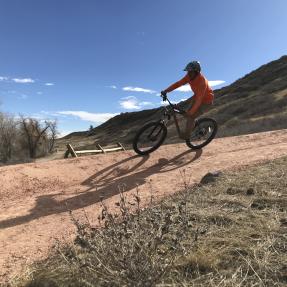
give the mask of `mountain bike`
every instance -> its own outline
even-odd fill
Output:
[[[163,114],[161,118],[157,121],[153,121],[148,123],[141,128],[137,133],[133,141],[133,148],[136,153],[140,155],[146,155],[154,151],[160,147],[163,143],[167,135],[167,124],[173,117],[176,128],[179,138],[181,133],[177,115],[184,115],[185,111],[181,109],[176,105],[172,104],[166,95],[165,99],[169,104],[163,108]],[[200,149],[210,143],[214,138],[217,132],[218,127],[217,123],[214,119],[210,118],[199,118],[195,120],[195,125],[193,129],[189,138],[185,140],[187,146],[192,149]]]

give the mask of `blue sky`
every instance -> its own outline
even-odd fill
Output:
[[[1,0],[0,13],[1,42],[0,47],[0,98],[2,111],[17,114],[19,113],[44,119],[58,119],[59,127],[62,134],[74,131],[87,130],[91,124],[95,126],[118,113],[156,107],[161,104],[158,92],[184,76],[183,68],[191,60],[195,59],[201,61],[204,75],[211,81],[224,81],[224,83],[213,88],[219,88],[230,83],[261,65],[285,55],[287,50],[287,16],[287,0],[203,0],[199,1],[187,0],[100,0]],[[172,100],[177,101],[191,96],[191,92],[185,88],[171,94]]]

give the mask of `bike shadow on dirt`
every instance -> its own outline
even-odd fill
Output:
[[[88,186],[88,188],[85,192],[91,190],[95,188],[99,188],[105,186],[113,182],[116,184],[118,182],[114,180],[129,182],[130,179],[134,181],[135,179],[140,178],[146,178],[151,175],[156,173],[160,173],[167,172],[184,167],[197,159],[201,156],[203,150],[194,151],[188,150],[170,159],[160,158],[156,164],[145,169],[132,174],[131,176],[127,176],[145,164],[143,163],[148,162],[149,156],[136,156],[132,158],[141,158],[141,161],[139,162],[131,168],[127,167],[123,165],[127,160],[112,165],[98,172],[84,181],[82,185]],[[191,153],[195,155],[191,158],[186,159],[185,157]]]
[[[29,214],[1,221],[0,222],[0,229],[3,229],[23,224],[45,216],[81,209],[100,202],[118,194],[123,190],[127,192],[136,188],[139,188],[143,185],[148,182],[148,177],[152,175],[171,171],[177,169],[182,168],[198,159],[202,155],[202,150],[192,151],[194,150],[188,150],[170,159],[163,158],[159,159],[157,163],[144,169],[144,164],[149,161],[150,156],[134,156],[116,163],[102,170],[91,176],[81,183],[88,188],[83,192],[77,193],[77,195],[61,200],[56,200],[54,197],[63,193],[56,194],[37,196],[35,207],[31,209]],[[136,158],[140,159],[137,163],[130,168],[123,166]],[[192,157],[188,156],[192,153]]]

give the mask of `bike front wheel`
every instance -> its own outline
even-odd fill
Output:
[[[195,125],[195,127],[191,134],[191,136],[186,141],[187,146],[191,148],[192,149],[200,149],[208,144],[213,140],[216,135],[217,131],[218,128],[217,123],[214,119],[210,118],[200,118],[202,119],[198,119]]]
[[[133,143],[133,147],[134,151],[140,155],[146,155],[156,150],[164,141],[167,135],[167,129],[164,123],[157,121],[159,122],[151,122],[142,127],[138,132],[135,137]]]

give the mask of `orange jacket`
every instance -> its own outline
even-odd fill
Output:
[[[167,93],[172,91],[178,88],[179,87],[184,85],[188,83],[194,93],[195,103],[198,102],[200,106],[202,103],[207,104],[212,104],[213,102],[214,96],[213,92],[208,83],[208,80],[200,73],[194,78],[196,79],[191,80],[188,74],[180,80],[177,82],[168,87],[165,91]]]

